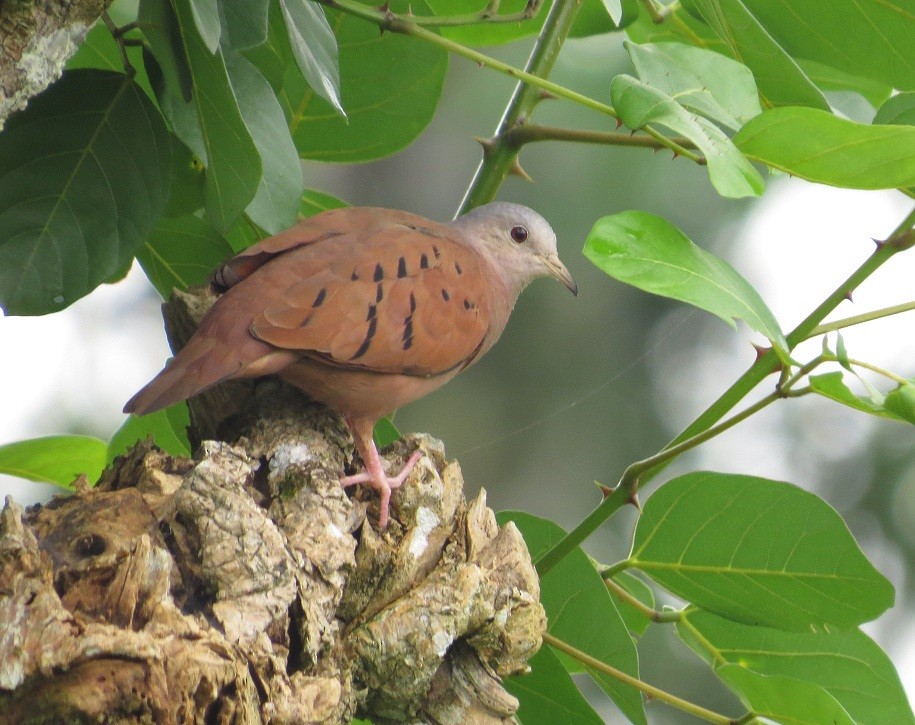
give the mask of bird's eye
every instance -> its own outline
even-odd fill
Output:
[[[511,229],[510,233],[512,240],[518,243],[522,243],[526,241],[528,237],[528,232],[526,228],[522,226],[515,226]]]

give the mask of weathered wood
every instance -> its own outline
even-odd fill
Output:
[[[482,494],[467,504],[459,464],[446,460],[440,443],[426,436],[411,436],[391,446],[385,459],[394,469],[418,446],[425,454],[392,501],[392,522],[385,531],[377,531],[377,498],[372,491],[345,492],[337,481],[343,472],[354,467],[351,438],[337,416],[277,382],[241,383],[232,395],[194,401],[194,420],[222,432],[224,441],[204,440],[193,460],[169,457],[147,442],[139,444],[108,469],[99,485],[25,511],[9,499],[0,517],[0,721],[219,722],[347,723],[357,713],[378,722],[510,723],[518,703],[501,688],[500,678],[522,670],[540,644],[545,625],[537,577],[520,534],[512,524],[499,528]],[[193,307],[186,296],[168,310],[173,341],[180,341],[181,316]]]

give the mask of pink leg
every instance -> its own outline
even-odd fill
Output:
[[[365,464],[365,471],[351,476],[341,477],[340,482],[343,487],[367,482],[370,487],[379,491],[380,499],[379,527],[383,529],[387,526],[391,492],[402,484],[422,455],[419,451],[414,452],[399,473],[393,477],[388,477],[384,470],[381,459],[373,440],[372,433],[374,421],[358,418],[346,417],[346,421],[353,434],[356,447]]]

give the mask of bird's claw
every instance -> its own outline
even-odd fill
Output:
[[[422,451],[415,451],[410,457],[397,475],[388,477],[382,470],[380,475],[374,476],[367,470],[357,474],[341,477],[340,482],[341,486],[346,487],[362,483],[366,483],[372,488],[378,491],[380,496],[380,504],[379,527],[383,529],[387,526],[389,515],[388,511],[392,491],[400,487],[422,456]]]

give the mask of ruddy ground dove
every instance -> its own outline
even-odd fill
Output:
[[[520,292],[537,276],[553,276],[577,294],[575,282],[557,255],[555,234],[540,214],[520,205],[497,202],[478,208],[444,225],[410,213],[385,209],[352,207],[323,212],[245,250],[214,273],[212,284],[223,293],[202,320],[198,330],[164,369],[126,404],[124,411],[143,415],[188,398],[225,380],[276,375],[344,415],[365,466],[364,472],[340,479],[344,486],[365,482],[380,492],[380,527],[386,527],[391,490],[400,486],[420,456],[416,452],[396,476],[387,476],[371,434],[376,420],[438,388],[485,354],[501,335]]]

